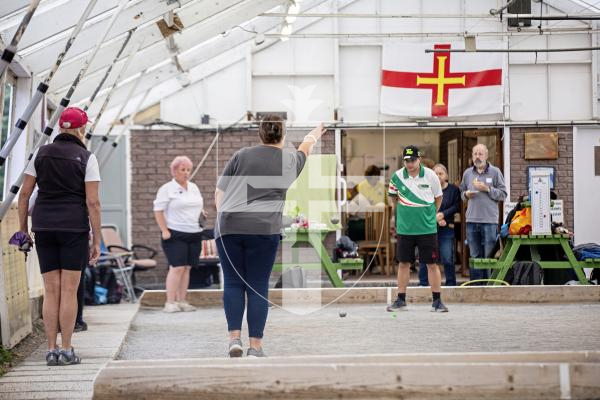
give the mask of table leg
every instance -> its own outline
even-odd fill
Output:
[[[331,259],[328,254],[323,242],[324,238],[322,234],[318,233],[314,234],[309,232],[309,242],[317,252],[321,260],[322,265],[331,282],[333,286],[337,288],[344,287],[343,282],[337,274],[337,270]]]
[[[521,244],[519,239],[514,240],[509,238],[505,250],[500,258],[498,262],[502,265],[495,279],[504,280],[508,271],[511,267],[514,259]],[[494,287],[501,284],[498,282],[493,282]]]
[[[560,241],[561,246],[571,265],[574,270],[579,281],[583,286],[589,284],[582,268],[576,258],[571,248],[570,247],[566,238],[561,238]]]

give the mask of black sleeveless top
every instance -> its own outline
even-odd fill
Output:
[[[62,133],[57,136],[52,144],[45,145],[40,148],[35,159],[34,164],[37,176],[36,180],[39,190],[38,195],[32,215],[32,231],[88,232],[90,228],[86,201],[85,178],[87,163],[91,155],[83,143],[73,135]]]

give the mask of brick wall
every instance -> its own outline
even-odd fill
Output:
[[[559,198],[564,201],[564,216],[565,226],[570,229],[574,227],[573,174],[573,132],[571,127],[562,127],[558,128],[540,128],[536,129],[528,128],[511,128],[510,139],[510,164],[511,174],[510,178],[511,192],[511,200],[514,201],[521,195],[527,194],[527,167],[531,165],[540,166],[551,166],[555,168],[555,186],[554,190]],[[525,160],[524,136],[525,132],[559,132],[558,142],[559,158],[555,160]]]
[[[142,285],[163,284],[167,270],[167,263],[160,247],[160,231],[155,221],[152,206],[158,188],[171,179],[169,165],[173,158],[179,155],[187,155],[194,163],[194,169],[204,155],[214,137],[215,132],[178,130],[142,130],[131,132],[131,167],[132,171],[131,194],[132,243],[147,245],[159,250],[157,256],[159,265],[154,271],[135,274]],[[216,214],[214,203],[214,193],[217,177],[233,154],[241,148],[259,144],[258,132],[254,129],[241,130],[222,132],[218,142],[193,180],[198,186],[204,198],[205,208],[208,213],[208,226],[213,227]],[[315,150],[316,153],[333,154],[335,149],[333,132],[328,132]],[[296,146],[306,132],[296,134],[289,132],[288,137],[291,144]]]

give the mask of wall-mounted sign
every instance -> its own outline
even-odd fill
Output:
[[[524,142],[525,146],[525,159],[530,160],[553,159],[558,159],[559,154],[558,151],[558,132],[530,132],[525,134],[525,138]]]

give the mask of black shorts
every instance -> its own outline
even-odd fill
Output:
[[[76,271],[82,271],[89,261],[89,232],[70,232],[48,231],[36,231],[34,235],[35,246],[42,274],[52,271],[62,269]]]
[[[189,266],[196,267],[199,263],[199,257],[201,252],[202,242],[204,235],[202,232],[192,233],[187,233],[169,229],[171,236],[168,240],[161,240],[161,245],[170,266],[176,267],[183,266]]]
[[[415,247],[418,249],[419,261],[428,264],[438,263],[439,259],[439,252],[438,248],[437,233],[432,234],[416,235],[397,235],[396,256],[396,262],[414,263],[415,259]]]

